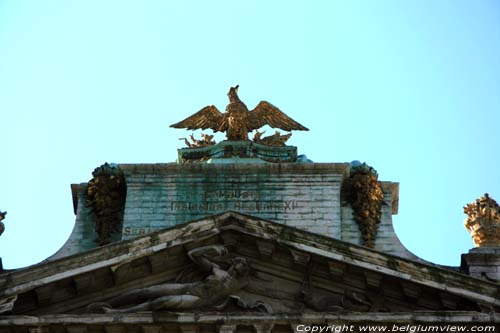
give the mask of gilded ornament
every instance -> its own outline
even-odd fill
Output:
[[[192,130],[199,129],[211,129],[216,132],[225,132],[228,140],[233,141],[248,141],[248,133],[265,125],[268,125],[274,128],[279,128],[286,131],[297,130],[303,130],[307,131],[308,129],[289,117],[269,102],[262,101],[250,112],[247,107],[239,98],[237,93],[239,85],[230,88],[228,95],[230,102],[227,106],[225,113],[221,113],[214,105],[206,106],[193,115],[177,123],[170,125],[174,128],[184,128]]]
[[[375,244],[376,234],[381,220],[382,206],[384,203],[384,195],[381,184],[378,180],[378,175],[376,171],[365,163],[361,163],[354,161],[351,165],[350,177],[348,181],[348,194],[347,198],[353,210],[354,218],[358,225],[362,235],[363,245],[373,248]]]
[[[105,164],[95,169],[92,174],[93,178],[88,182],[87,193],[87,203],[94,213],[96,220],[95,229],[97,236],[96,242],[100,245],[104,245],[111,242],[114,235],[119,234],[122,223],[126,191],[124,175],[117,165],[105,163]]]
[[[500,246],[500,207],[497,202],[490,197],[487,192],[483,196],[472,203],[467,204],[464,208],[464,213],[468,215],[464,222],[464,225],[471,235],[476,246],[481,247],[496,247]]]

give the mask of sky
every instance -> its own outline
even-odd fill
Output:
[[[75,221],[69,184],[88,182],[94,169],[104,163],[174,163],[177,149],[184,145],[178,139],[191,133],[168,127],[211,103],[224,111],[229,87],[239,84],[239,96],[251,110],[262,100],[268,100],[311,131],[294,133],[288,142],[314,162],[366,162],[378,171],[380,180],[400,182],[399,214],[393,217],[396,232],[407,249],[422,258],[438,264],[459,266],[460,256],[474,246],[464,226],[463,206],[487,192],[500,201],[500,2],[493,0],[469,0],[263,1],[140,1],[4,0],[0,2],[0,211],[8,211],[5,231],[0,237],[0,254],[5,268],[17,268],[37,263],[55,253],[68,238]],[[216,134],[217,142],[224,139],[223,134]]]

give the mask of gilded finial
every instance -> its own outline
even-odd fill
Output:
[[[474,244],[478,247],[496,247],[500,246],[500,207],[497,202],[490,197],[488,193],[485,193],[482,197],[478,198],[475,202],[467,204],[464,208],[464,213],[468,215],[468,216],[464,222],[466,228],[472,236]]]

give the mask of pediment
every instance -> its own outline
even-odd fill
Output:
[[[498,285],[469,277],[453,271],[404,259],[276,223],[233,212],[228,212],[159,231],[137,238],[112,244],[81,254],[6,273],[0,275],[0,313],[13,315],[88,314],[93,312],[122,310],[127,313],[147,311],[217,312],[244,313],[248,312],[271,313],[337,312],[341,311],[360,312],[463,311],[499,310],[500,306]]]

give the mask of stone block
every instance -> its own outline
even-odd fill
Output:
[[[302,220],[304,228],[307,221],[332,223],[332,219],[340,223],[339,212],[340,183],[345,172],[345,165],[335,164],[317,166],[288,164],[284,167],[275,165],[204,165],[157,165],[154,170],[162,176],[147,174],[149,169],[142,169],[136,166],[131,167],[123,166],[127,181],[127,201],[123,228],[129,227],[138,228],[138,215],[143,228],[160,228],[163,220],[163,226],[168,226],[231,210],[284,223],[291,220]],[[137,176],[138,172],[144,174],[144,178]],[[300,223],[292,224],[301,228]],[[139,187],[136,181],[142,182]],[[324,233],[327,229],[321,229]]]

